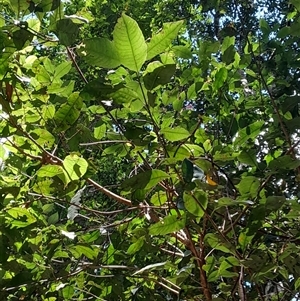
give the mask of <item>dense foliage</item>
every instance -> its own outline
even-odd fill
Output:
[[[299,112],[299,58],[300,1],[187,1],[113,1],[3,0],[0,21],[1,144],[0,207],[0,300],[280,300],[296,300],[300,284],[299,251],[300,219],[299,189],[300,175],[299,142],[300,117]]]

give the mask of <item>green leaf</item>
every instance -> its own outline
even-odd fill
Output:
[[[283,205],[286,201],[286,198],[283,196],[268,196],[265,205],[266,211],[272,212],[275,211],[279,210]]]
[[[69,249],[70,251],[76,259],[78,259],[83,255],[92,260],[96,258],[98,253],[96,249],[94,248],[89,247],[84,245],[78,245],[74,246],[71,246]]]
[[[123,182],[122,187],[128,190],[128,188],[135,189],[149,189],[155,186],[160,182],[166,179],[170,178],[170,176],[166,173],[162,171],[157,169],[152,169],[154,170],[149,170],[134,176],[128,179]]]
[[[63,164],[64,167],[67,173],[71,180],[77,180],[79,179],[86,173],[88,165],[87,161],[83,158],[82,158],[75,154],[71,154],[64,159]]]
[[[52,177],[63,174],[63,168],[61,166],[55,165],[43,165],[37,172],[37,176],[40,177]]]
[[[256,154],[256,150],[252,149],[246,151],[242,151],[242,152],[238,157],[239,162],[246,164],[250,166],[257,166]]]
[[[174,75],[176,69],[176,65],[171,64],[173,65],[164,65],[157,68],[152,72],[145,75],[144,78],[145,87],[149,90],[153,89],[159,85],[164,85],[170,82],[171,79]]]
[[[238,238],[238,241],[239,245],[241,248],[243,252],[247,249],[247,247],[252,240],[252,238],[255,236],[253,235],[250,236],[246,234],[246,232],[242,231],[244,232],[241,232]]]
[[[36,222],[37,221],[36,217],[32,214],[30,212],[27,208],[20,208],[17,207],[9,209],[8,208],[7,213],[15,220],[10,220],[10,224],[12,228],[14,227],[19,228],[23,228],[28,226]]]
[[[277,35],[279,39],[280,38],[281,39],[287,37],[290,33],[290,27],[284,27],[280,29]]]
[[[252,176],[248,176],[244,178],[243,178],[238,185],[236,185],[239,190],[239,191],[241,194],[242,195],[248,196],[248,195],[253,198],[256,197],[258,190],[260,186],[260,182],[259,181],[256,177]]]
[[[55,141],[55,137],[49,132],[45,129],[34,129],[34,130],[30,132],[31,136],[35,139],[36,142],[43,146],[47,146],[48,148],[52,147]]]
[[[227,79],[228,72],[226,68],[225,67],[221,67],[217,72],[215,76],[215,80],[213,84],[214,89],[216,90],[222,87],[225,82]]]
[[[222,197],[216,201],[217,203],[216,207],[218,208],[228,206],[245,205],[253,205],[254,203],[253,201],[245,200],[234,200],[228,197]]]
[[[300,96],[296,95],[295,96],[287,97],[284,100],[281,106],[283,114],[284,114],[289,111],[292,111],[296,106],[298,111],[298,106],[300,102]]]
[[[106,125],[104,124],[100,125],[99,127],[95,127],[94,130],[94,137],[99,140],[100,140],[105,136],[106,132]]]
[[[56,81],[60,79],[65,75],[68,74],[71,69],[72,66],[70,62],[64,62],[55,67],[55,72],[54,70],[53,80]]]
[[[57,130],[58,130],[62,131],[67,129],[76,122],[76,121],[80,115],[80,112],[83,104],[82,99],[79,95],[80,94],[76,92],[72,94],[69,96],[67,103],[63,104],[56,112],[54,117],[57,123]]]
[[[205,214],[204,210],[206,210],[208,202],[208,198],[206,193],[204,191],[199,190],[192,192],[192,194],[185,192],[184,193],[183,197],[185,209],[192,214],[197,217],[201,217]]]
[[[115,43],[107,39],[103,38],[91,38],[83,41],[83,46],[79,50],[82,55],[83,55],[86,62],[93,66],[97,66],[105,68],[117,68],[120,64],[119,52],[115,46]]]
[[[156,206],[160,206],[167,202],[167,197],[166,193],[164,193],[160,191],[156,192],[156,193],[152,195],[151,199],[151,203]]]
[[[74,293],[74,287],[72,285],[69,285],[65,286],[62,290],[62,295],[64,299],[65,300],[69,300],[73,297]]]
[[[289,2],[296,7],[296,8],[300,13],[300,1],[298,0],[290,0]]]
[[[217,250],[219,250],[225,253],[230,253],[235,254],[235,249],[229,242],[224,240],[220,235],[211,233],[207,233],[209,234],[206,234],[204,239],[210,246],[211,247]]]
[[[271,31],[271,29],[269,25],[265,19],[260,19],[260,27],[264,35],[269,35]]]
[[[273,170],[279,170],[277,169],[284,170],[290,170],[295,169],[300,166],[300,160],[298,159],[294,159],[289,155],[283,155],[283,156],[273,159],[269,164],[270,169]]]
[[[240,129],[235,140],[234,141],[234,145],[237,146],[241,146],[245,144],[249,139],[254,139],[261,133],[261,129],[262,127],[265,123],[262,119],[261,121],[257,121],[244,128]]]
[[[113,100],[115,102],[118,104],[121,104],[128,103],[134,100],[139,99],[139,95],[133,90],[129,88],[125,87],[123,88],[117,90],[117,91],[110,94],[109,95]]]
[[[144,237],[140,237],[139,239],[132,244],[131,244],[127,250],[127,254],[132,255],[136,253],[143,247],[145,240],[145,238]]]
[[[185,59],[192,59],[193,55],[192,56],[192,52],[189,46],[185,45],[177,45],[179,46],[174,46],[173,45],[172,50],[176,56]]]
[[[226,50],[233,47],[235,43],[235,38],[233,35],[232,37],[226,36],[223,41],[221,48],[222,54],[224,54]]]
[[[171,215],[167,216],[157,223],[154,224],[150,226],[149,230],[149,234],[152,235],[164,235],[172,233],[178,231],[183,228],[184,228],[186,220],[185,216],[183,216],[179,217],[174,215]]]
[[[296,291],[299,289],[300,285],[300,278],[298,278],[295,283],[294,286]],[[300,10],[300,2],[299,4],[299,12]]]
[[[161,134],[163,134],[166,139],[172,142],[182,140],[187,138],[191,135],[190,134],[187,130],[183,128],[178,126],[173,128],[168,127],[161,129]]]
[[[165,51],[170,45],[172,41],[173,40],[177,37],[178,33],[184,22],[183,20],[175,22],[167,23],[163,23],[163,28],[160,32],[153,36],[152,37],[150,41],[147,45],[148,50],[147,51],[147,60],[149,60],[161,53]]]
[[[189,160],[188,159],[184,159],[182,163],[182,172],[183,178],[186,183],[190,183],[192,181],[194,173],[193,163]]]
[[[79,28],[78,24],[76,24],[70,19],[62,19],[56,22],[56,32],[61,44],[65,46],[69,46],[73,44],[76,40],[79,32]]]
[[[133,71],[139,72],[146,59],[147,53],[147,45],[145,42],[144,37],[137,23],[133,19],[129,17],[124,14],[122,14],[121,18],[119,18],[114,30],[113,34],[115,46],[119,54],[120,62],[123,66],[128,68]]]

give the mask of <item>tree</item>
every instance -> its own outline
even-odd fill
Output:
[[[2,160],[0,218],[0,295],[3,300],[145,300],[291,300],[298,297],[299,279],[298,257],[299,231],[298,204],[299,166],[298,25],[300,6],[296,0],[287,5],[271,1],[268,7],[279,7],[274,13],[258,16],[259,8],[268,5],[263,1],[252,4],[247,1],[168,1],[144,5],[139,1],[120,2],[114,5],[102,1],[69,3],[65,9],[60,1],[18,1],[5,2],[2,10],[0,72],[2,88],[0,99],[2,110],[0,126],[2,141],[0,147]]]

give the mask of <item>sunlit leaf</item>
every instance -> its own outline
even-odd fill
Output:
[[[186,222],[185,217],[180,217],[173,215],[169,215],[160,221],[150,226],[149,230],[149,234],[152,235],[164,235],[178,231],[184,227]]]
[[[147,53],[147,45],[144,39],[144,37],[137,23],[133,19],[129,17],[124,14],[122,14],[117,23],[113,32],[114,43],[119,55],[120,63],[131,70],[138,72],[140,70],[146,59]]]
[[[63,164],[64,167],[67,173],[71,180],[76,180],[80,178],[86,173],[88,165],[87,161],[83,158],[82,158],[75,154],[71,154],[64,159]]]
[[[197,217],[202,217],[204,214],[207,207],[208,202],[208,198],[205,192],[203,191],[197,190],[192,193],[192,194],[185,192],[183,196],[184,204],[186,210],[192,214]]]
[[[149,60],[159,54],[166,50],[167,47],[169,47],[173,39],[177,37],[178,33],[184,22],[185,21],[176,21],[178,22],[166,23],[164,24],[162,30],[151,38],[150,42],[147,45],[148,50],[147,51],[147,60]]]
[[[163,128],[161,131],[161,132],[165,137],[168,140],[173,142],[176,141],[182,140],[188,138],[190,135],[190,133],[185,129],[181,127],[177,127],[171,128],[167,127],[169,128]]]

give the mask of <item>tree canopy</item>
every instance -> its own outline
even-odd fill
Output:
[[[49,0],[2,0],[0,24],[0,134],[1,175],[0,179],[0,300],[216,300],[297,300],[300,284],[300,218],[299,190],[300,176],[299,139],[300,119],[299,45],[300,1],[174,0],[159,1]]]

